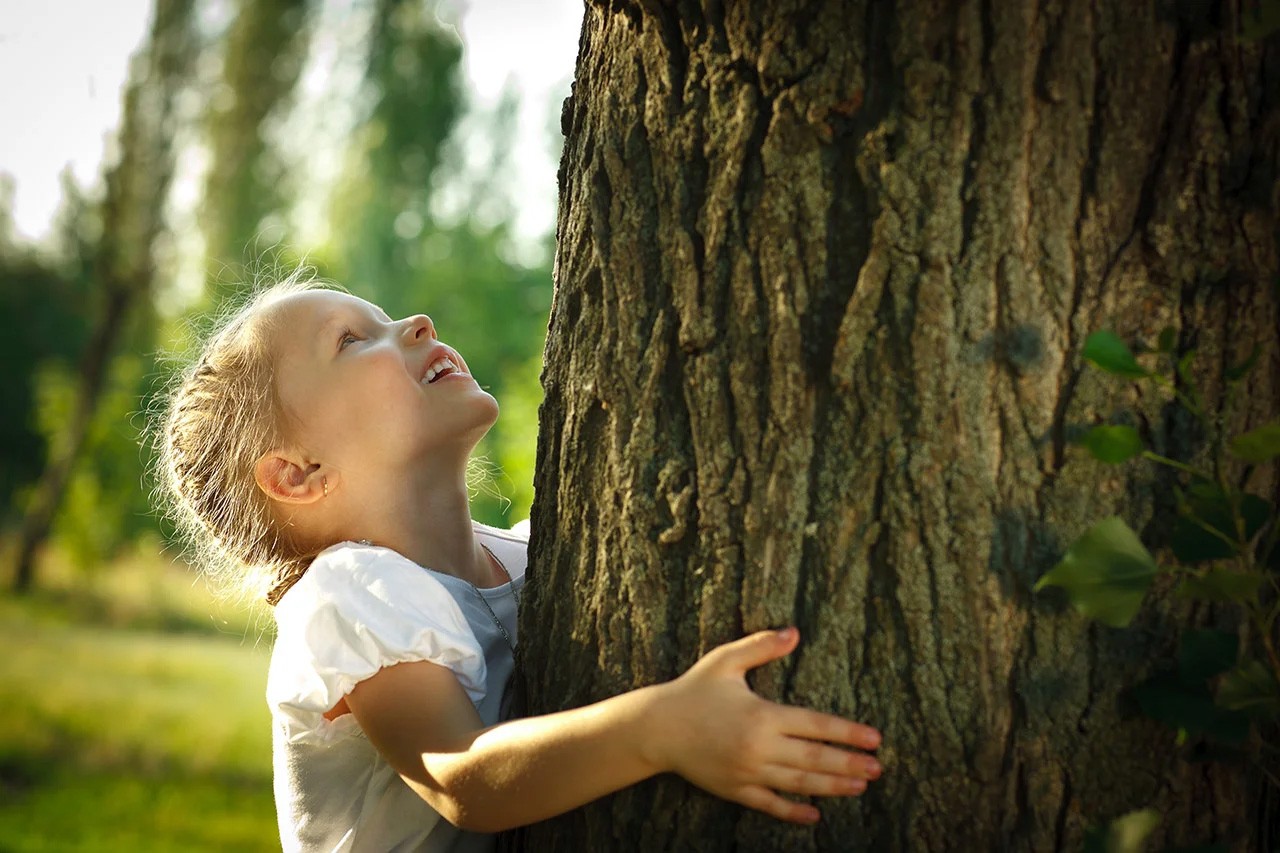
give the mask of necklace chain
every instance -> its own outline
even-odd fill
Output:
[[[475,584],[468,581],[475,593],[504,639],[514,656],[516,648],[515,644],[509,633],[486,599]],[[513,598],[518,603],[518,597],[514,588],[514,581],[510,573],[500,559],[493,553],[489,547],[481,543],[482,548],[488,556],[502,571],[506,576]]]

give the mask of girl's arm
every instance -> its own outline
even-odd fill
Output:
[[[750,691],[744,677],[748,670],[791,653],[798,641],[796,630],[760,632],[713,650],[675,681],[636,690],[582,708],[485,727],[452,671],[428,662],[401,663],[384,669],[354,687],[346,703],[375,747],[422,798],[455,826],[492,833],[552,817],[661,772],[675,772],[709,792],[789,821],[808,823],[819,819],[815,807],[779,796],[779,791],[805,795],[858,795],[881,771],[874,758],[827,743],[874,750],[881,740],[877,730],[833,716],[768,702]]]

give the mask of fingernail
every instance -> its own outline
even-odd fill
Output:
[[[793,627],[786,627],[777,631],[778,637],[785,640],[790,640],[796,629]]]

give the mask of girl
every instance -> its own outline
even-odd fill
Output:
[[[491,833],[553,816],[659,773],[674,772],[710,792],[788,821],[812,823],[819,812],[778,794],[857,796],[881,770],[869,751],[881,740],[875,729],[835,717],[767,702],[748,690],[745,672],[790,653],[798,643],[797,631],[761,632],[712,650],[679,678],[567,712],[500,723],[500,702],[513,663],[518,599],[524,580],[526,538],[471,521],[465,477],[470,453],[498,416],[497,403],[471,378],[464,358],[437,338],[431,319],[420,315],[394,321],[374,305],[340,291],[292,279],[259,295],[218,330],[171,394],[159,437],[161,473],[180,525],[206,544],[205,565],[260,573],[278,628],[266,689],[274,724],[275,792],[282,843],[287,850],[490,850]]]

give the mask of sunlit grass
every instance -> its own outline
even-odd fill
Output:
[[[263,697],[269,641],[261,629],[262,618],[221,607],[188,571],[145,554],[104,567],[91,578],[76,575],[52,560],[41,566],[40,588],[28,597],[0,596],[0,773],[0,850],[278,850],[270,788],[270,723]]]

